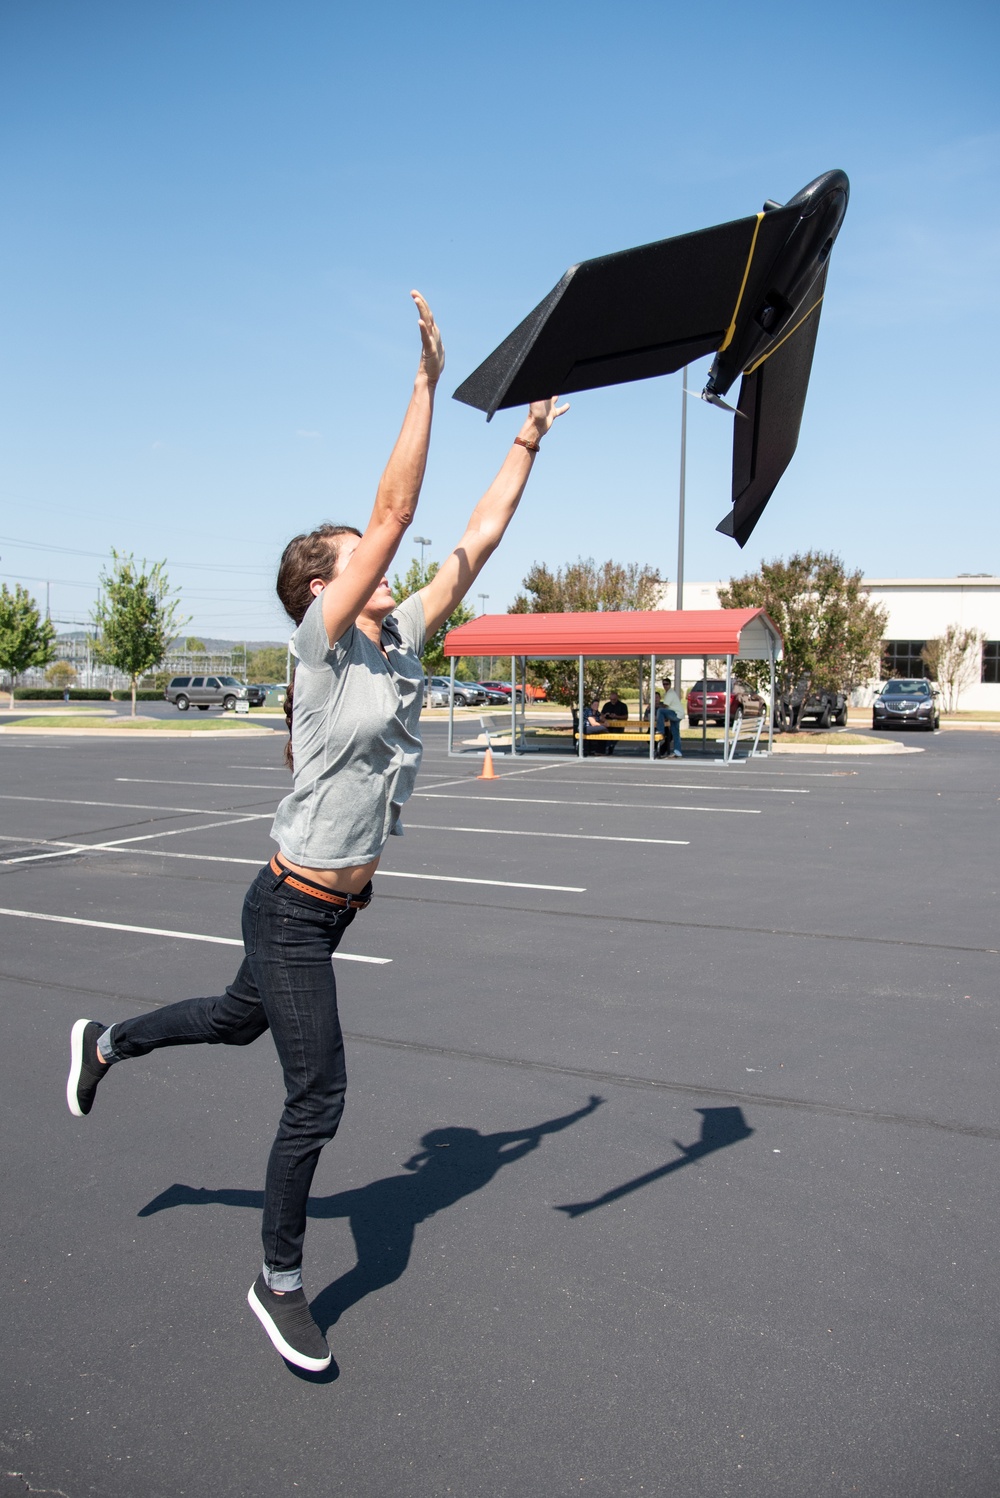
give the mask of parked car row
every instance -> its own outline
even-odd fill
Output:
[[[455,680],[455,703],[459,706],[471,706],[486,705],[495,706],[510,705],[512,686],[510,682],[501,681],[471,682]],[[448,706],[451,686],[450,677],[432,676],[425,679],[425,699],[432,706]],[[544,690],[528,684],[528,701],[546,700]],[[523,702],[523,689],[518,685],[515,689],[517,702]]]

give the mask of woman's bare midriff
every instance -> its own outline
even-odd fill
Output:
[[[298,865],[281,854],[281,861],[286,867],[312,881],[332,890],[347,894],[359,894],[367,885],[378,866],[380,859],[376,858],[362,865],[336,869],[321,869]]]

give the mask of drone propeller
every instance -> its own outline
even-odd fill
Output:
[[[685,388],[684,394],[694,396],[730,413],[744,418],[746,414],[726,402],[719,396],[707,391],[698,392]]]

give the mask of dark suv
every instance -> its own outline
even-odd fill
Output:
[[[232,676],[224,675],[176,676],[170,680],[164,690],[165,700],[172,703],[181,711],[186,711],[192,705],[206,712],[211,706],[219,706],[226,710],[233,710],[238,699],[248,698],[248,688]]]
[[[847,694],[841,691],[811,687],[807,679],[803,677],[796,685],[792,691],[781,699],[779,716],[786,722],[793,721],[800,725],[806,718],[812,718],[820,729],[826,729],[832,724],[843,726],[847,725],[848,702]]]

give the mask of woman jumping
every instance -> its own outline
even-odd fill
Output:
[[[164,1047],[197,1043],[247,1045],[270,1029],[283,1071],[287,1097],[267,1166],[262,1227],[264,1266],[248,1293],[249,1303],[279,1354],[301,1368],[320,1372],[332,1361],[327,1341],[308,1308],[301,1271],[308,1194],[321,1149],[335,1134],[343,1111],[346,1076],[331,957],[356,914],[371,902],[372,880],[388,836],[401,832],[400,811],[412,791],[420,760],[424,645],[460,602],[501,540],[520,500],[542,438],[565,409],[552,400],[534,403],[499,472],[474,511],[461,541],[428,584],[397,607],[385,574],[414,515],[426,464],[435,389],[444,366],[444,347],[427,303],[414,291],[422,343],[420,366],[401,431],[378,488],[367,530],[325,524],[290,541],[281,558],[276,584],[279,599],[297,627],[291,644],[298,664],[286,699],[294,789],[279,805],[271,832],[280,849],[261,870],[245,896],[242,919],[245,960],[223,996],[187,1000],[111,1026],[81,1018],[73,1025],[67,1101],[74,1116],[88,1115],[98,1086],[112,1064]]]

